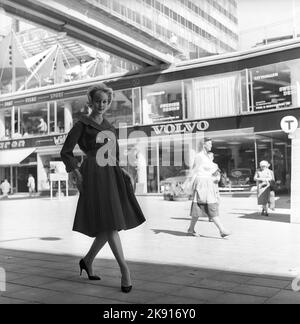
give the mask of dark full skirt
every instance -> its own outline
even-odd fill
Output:
[[[143,213],[136,199],[132,185],[128,177],[126,177],[119,166],[110,166],[100,167],[97,165],[95,157],[87,157],[83,163],[80,169],[83,179],[83,191],[80,195],[78,203],[73,228],[73,230],[91,237],[95,237],[102,232],[116,230],[118,231],[131,229],[137,227],[145,221]]]

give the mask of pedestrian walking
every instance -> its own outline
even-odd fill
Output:
[[[28,179],[27,185],[29,192],[29,193],[30,198],[33,194],[34,196],[35,190],[35,180],[32,174],[29,174]]]
[[[3,197],[4,198],[8,197],[9,191],[10,193],[11,186],[7,179],[6,179],[0,184],[2,185],[0,185]]]
[[[257,185],[257,199],[258,205],[262,205],[262,209],[261,216],[269,216],[268,211],[269,206],[271,210],[275,210],[275,179],[273,171],[269,169],[270,165],[268,161],[264,160],[260,162],[260,168],[256,172],[254,177],[254,181],[256,181]]]
[[[219,215],[219,208],[220,198],[219,194],[218,183],[220,180],[220,171],[218,165],[212,161],[213,155],[210,154],[212,147],[212,140],[209,138],[204,138],[201,151],[196,155],[194,164],[191,173],[191,180],[193,184],[193,199],[190,212],[191,220],[188,230],[188,234],[195,235],[195,226],[199,218],[207,216],[211,222],[215,224],[219,231],[222,238],[224,238],[230,235],[229,231],[226,230],[221,221]]]
[[[66,169],[74,179],[80,192],[74,223],[73,230],[79,232],[95,239],[90,249],[84,258],[79,261],[80,273],[85,270],[90,280],[100,280],[100,277],[94,275],[92,266],[95,258],[107,241],[119,265],[121,273],[121,291],[127,293],[131,291],[132,285],[129,268],[124,257],[121,241],[118,232],[122,230],[128,230],[136,227],[143,223],[145,219],[133,191],[130,175],[120,167],[118,162],[119,150],[116,130],[103,116],[107,111],[112,103],[113,91],[104,84],[100,84],[89,89],[87,93],[89,104],[92,111],[90,115],[82,117],[74,126],[69,133],[61,152],[61,157],[66,166]],[[80,168],[72,152],[77,143],[81,150],[87,155]],[[109,163],[104,163],[105,157]]]

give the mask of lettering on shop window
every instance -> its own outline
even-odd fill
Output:
[[[8,101],[4,103],[4,107],[9,107],[13,105],[13,101]]]
[[[60,145],[64,144],[64,143],[66,139],[67,135],[59,135],[61,136],[54,137],[54,141],[55,145]]]
[[[50,95],[50,98],[51,100],[56,99],[60,99],[64,97],[64,93],[62,92],[58,93],[55,93]]]
[[[210,126],[208,121],[202,121],[198,122],[190,122],[174,124],[168,124],[156,126],[151,126],[154,131],[156,135],[167,134],[168,134],[191,133],[195,131],[206,131],[209,127]]]
[[[17,148],[24,148],[25,146],[25,141],[23,140],[19,140],[21,141],[12,141],[4,142],[0,142],[0,149],[4,149]]]
[[[33,103],[37,101],[37,97],[29,97],[31,98],[26,98],[25,101],[25,103]]]

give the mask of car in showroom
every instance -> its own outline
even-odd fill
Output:
[[[178,175],[178,176],[166,178],[160,182],[160,189],[163,194],[165,200],[175,200],[173,201],[187,200],[191,198],[189,195],[184,192],[183,184],[187,179],[189,176],[189,171],[188,169],[186,170],[181,170]]]
[[[246,190],[250,188],[255,185],[255,183],[253,179],[253,173],[251,169],[249,168],[235,168],[233,169],[232,169],[228,176],[228,186],[232,188],[239,188],[242,190]]]

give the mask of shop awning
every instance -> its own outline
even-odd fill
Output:
[[[36,150],[36,148],[20,148],[22,149],[17,149],[1,150],[0,153],[0,166],[10,166],[17,165],[21,162]]]

